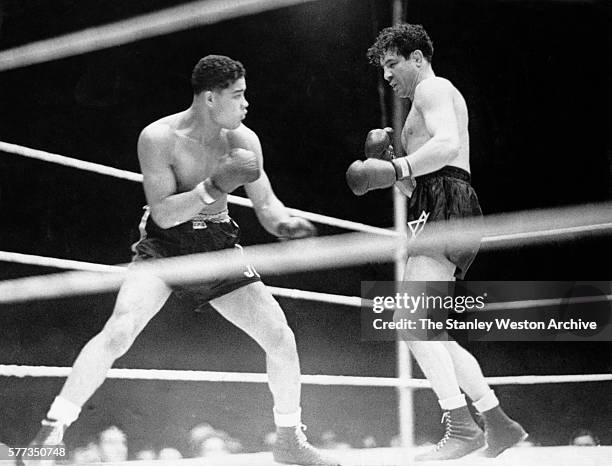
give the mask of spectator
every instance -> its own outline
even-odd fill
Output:
[[[201,424],[194,427],[190,432],[190,440],[189,440],[192,456],[197,457],[223,454],[238,453],[242,451],[243,447],[240,441],[230,436],[227,432],[216,429],[209,424]]]
[[[581,428],[575,431],[570,438],[569,445],[578,446],[599,446],[600,442],[597,436],[591,431],[587,429]]]
[[[155,460],[157,459],[157,455],[153,448],[148,447],[138,451],[134,456],[136,460]]]
[[[101,432],[99,438],[98,446],[102,462],[117,462],[126,461],[128,457],[128,451],[126,435],[117,426],[112,426]]]
[[[83,447],[79,447],[74,450],[71,455],[71,463],[74,464],[80,465],[84,464],[97,463],[101,462],[102,460],[97,444],[91,441],[87,446]]]
[[[183,457],[181,453],[176,449],[171,447],[165,447],[159,451],[158,458],[160,460],[171,460],[180,459]]]
[[[335,449],[349,449],[351,448],[350,444],[338,440],[337,435],[333,430],[328,430],[323,432],[321,436],[321,441],[320,448],[330,450]]]
[[[200,445],[199,452],[198,456],[203,457],[212,458],[212,457],[216,458],[224,456],[231,454],[227,444],[226,444],[225,440],[220,437],[216,436],[212,436],[204,440]]]
[[[377,443],[375,437],[371,435],[368,435],[361,440],[361,448],[375,448],[377,447]]]

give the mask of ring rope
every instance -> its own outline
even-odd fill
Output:
[[[0,251],[0,262],[7,262],[48,267],[94,272],[118,273],[122,273],[126,272],[126,266],[117,266],[70,260],[2,251]],[[308,300],[357,307],[361,307],[361,298],[350,296],[309,291],[277,287],[267,285],[266,287],[273,295],[287,298]]]
[[[125,267],[120,266],[100,264],[87,262],[64,259],[41,256],[4,251],[0,251],[0,261],[5,262],[16,263],[28,265],[34,265],[44,267],[95,272],[104,272],[115,273],[124,271]]]
[[[144,175],[64,156],[9,143],[0,141],[0,151],[32,158],[109,176],[137,182],[142,182]],[[612,228],[612,223],[600,223],[602,224],[583,225],[568,227],[564,229],[556,228],[534,232],[525,232],[502,235],[492,235],[482,239],[483,244],[494,244],[511,240],[543,238],[561,233],[566,234],[604,231]],[[368,225],[361,223],[344,220],[292,208],[288,208],[293,215],[301,216],[315,222],[366,233],[373,233],[388,236],[399,236],[396,232],[392,230]],[[245,207],[253,207],[252,202],[248,199],[228,194],[228,202]]]
[[[486,303],[484,308],[481,310],[475,309],[477,312],[501,310],[511,310],[526,309],[538,307],[548,307],[575,304],[584,304],[607,301],[612,301],[612,295],[602,295],[598,296],[584,296],[565,298],[539,299],[535,300],[509,301],[504,302]]]
[[[297,299],[321,302],[356,307],[361,307],[362,301],[360,297],[342,295],[308,291],[304,290],[283,288],[265,285],[273,295],[293,299]]]
[[[150,380],[181,381],[216,382],[267,383],[269,378],[265,373],[224,372],[184,370],[134,369],[125,369],[115,368],[110,370],[107,377],[117,379]],[[386,387],[431,388],[430,382],[424,379],[384,377],[341,376],[334,375],[301,375],[301,382],[305,384],[317,385]],[[574,375],[535,375],[486,377],[487,383],[494,385],[521,385],[563,383],[578,383],[612,381],[612,374],[578,374]],[[15,377],[65,377],[69,375],[72,367],[5,365],[0,365],[0,376]]]
[[[43,151],[5,142],[0,141],[0,151],[45,161],[83,170],[141,183],[143,179],[142,174],[119,169]],[[481,243],[488,244],[494,244],[511,240],[542,238],[561,233],[569,234],[576,233],[605,231],[612,227],[612,223],[600,223],[602,224],[583,225],[568,227],[562,231],[558,228],[533,232],[525,232],[502,235],[494,235],[483,238]],[[379,234],[387,236],[395,236],[399,235],[393,230],[377,227],[300,210],[292,208],[288,208],[292,215],[300,216],[316,222],[351,230]],[[245,207],[253,207],[252,202],[248,199],[238,196],[228,195],[228,202]]]
[[[200,0],[142,15],[101,26],[93,27],[80,31],[15,47],[0,52],[0,71],[12,69],[72,56],[112,47],[187,29],[215,23],[234,18],[259,13],[268,10],[306,3],[314,0],[232,0]]]
[[[545,240],[573,238],[580,234],[574,228],[576,223],[597,224],[608,221],[612,228],[612,209],[608,203],[559,209],[551,209],[492,216],[479,219],[468,218],[455,221],[435,222],[430,225],[427,235],[421,235],[408,242],[395,238],[375,236],[362,233],[352,233],[243,247],[242,254],[227,250],[162,259],[135,264],[132,269],[159,277],[171,286],[211,279],[222,274],[232,275],[241,274],[245,263],[252,264],[262,275],[271,275],[350,266],[393,260],[398,252],[404,249],[411,254],[424,254],[440,247],[464,248],[474,244],[474,238],[489,235],[510,235],[508,240],[497,242],[493,245],[482,245],[483,249],[495,247],[510,247],[544,240],[536,231],[543,230],[557,231],[554,236],[548,236]],[[0,303],[92,293],[113,291],[120,287],[125,273],[66,272],[54,274],[0,281]],[[536,234],[531,239],[528,235],[519,242],[511,236],[521,230],[525,233],[534,230]],[[600,232],[610,230],[602,228]]]
[[[25,254],[0,251],[0,261],[47,267],[52,267],[73,270],[116,273],[126,271],[126,266],[117,266],[100,264]],[[509,310],[528,309],[538,307],[548,307],[572,304],[583,304],[607,301],[612,301],[612,295],[600,295],[598,296],[584,296],[565,298],[557,298],[486,303],[484,309],[474,309],[475,312],[482,312],[500,310]],[[277,287],[267,285],[266,286],[273,295],[286,298],[306,300],[356,307],[360,307],[370,305],[371,301],[363,299],[357,296],[351,296]]]
[[[604,232],[612,228],[612,223],[600,223],[602,224],[585,225],[562,228],[555,228],[546,230],[542,230],[534,232],[527,232],[504,235],[497,235],[483,238],[482,243],[493,245],[498,242],[504,242],[510,240],[530,239],[541,238],[547,239],[548,237],[563,234],[574,234]]]
[[[61,155],[0,141],[0,151],[13,154],[58,164],[69,167],[126,180],[142,183],[143,179],[143,175],[141,174],[81,160]],[[395,231],[368,225],[362,223],[345,220],[314,213],[306,212],[298,209],[288,208],[292,215],[303,217],[315,222],[346,229],[389,236],[396,236]],[[245,207],[253,207],[252,202],[248,199],[238,196],[232,195],[228,195],[228,202]]]

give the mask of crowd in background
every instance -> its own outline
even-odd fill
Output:
[[[171,446],[149,446],[133,452],[128,446],[128,437],[119,427],[111,426],[101,432],[96,439],[84,446],[76,447],[70,451],[69,464],[113,463],[131,460],[169,460],[200,457],[213,458],[245,452],[241,442],[224,431],[215,428],[209,424],[199,424],[189,431],[189,451],[182,452]],[[401,443],[399,437],[392,438],[388,445],[380,443],[372,436],[366,436],[353,444],[341,438],[333,431],[327,430],[322,433],[318,439],[313,439],[315,444],[320,448],[330,450],[336,450],[356,448],[399,447]],[[568,441],[569,446],[597,446],[601,444],[597,435],[589,429],[579,428],[573,432]],[[275,432],[270,432],[263,436],[262,441],[265,449],[270,451],[275,440]],[[518,447],[531,447],[540,445],[536,439],[529,438],[518,445]],[[9,448],[0,442],[0,458],[4,458]]]
[[[99,462],[117,462],[129,460],[170,460],[191,457],[201,457],[212,458],[245,452],[241,442],[224,431],[215,428],[209,424],[200,424],[191,429],[189,436],[189,451],[182,452],[171,446],[155,447],[151,446],[133,452],[128,449],[128,440],[124,432],[116,426],[111,426],[100,433],[96,442],[92,442],[85,446],[77,447],[71,452],[70,459],[71,464],[83,464]],[[354,443],[341,439],[334,431],[328,430],[322,433],[318,439],[312,439],[319,448],[330,450],[336,450],[356,448],[400,447],[400,437],[395,437],[387,444],[380,443],[372,436],[367,436]],[[600,442],[596,434],[584,427],[574,430],[567,444],[575,446],[598,446]],[[263,436],[262,442],[266,450],[270,450],[275,440],[275,432],[270,432]],[[531,447],[540,445],[536,439],[529,438],[518,445],[518,447]]]

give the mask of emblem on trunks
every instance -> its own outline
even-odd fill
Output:
[[[206,223],[204,220],[194,219],[192,221],[192,228],[195,229],[206,229],[207,227]]]
[[[429,216],[429,213],[427,213],[423,210],[421,214],[417,220],[414,220],[407,223],[411,233],[411,238],[416,238],[417,236],[423,229]]]

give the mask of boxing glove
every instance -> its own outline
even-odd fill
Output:
[[[254,152],[240,148],[235,148],[220,158],[218,166],[210,176],[210,180],[213,186],[224,193],[229,193],[243,185],[257,180],[260,175],[260,169],[258,160]]]
[[[388,128],[380,129],[380,128],[371,130],[366,137],[364,147],[364,151],[366,158],[374,158],[389,161],[394,158],[394,153],[392,145],[392,138],[393,129],[386,127]]]
[[[279,238],[286,239],[295,239],[304,238],[316,235],[317,231],[313,224],[306,219],[299,217],[291,217],[286,221],[280,222],[277,227],[277,234]]]
[[[396,169],[391,162],[374,158],[370,158],[364,161],[358,160],[350,165],[346,173],[347,184],[354,194],[360,196],[371,190],[391,187],[397,179]]]
[[[240,148],[236,148],[221,157],[217,167],[210,176],[196,186],[196,192],[205,204],[211,204],[224,195],[247,183],[253,182],[259,178],[260,174],[260,169],[258,160],[254,152]]]

